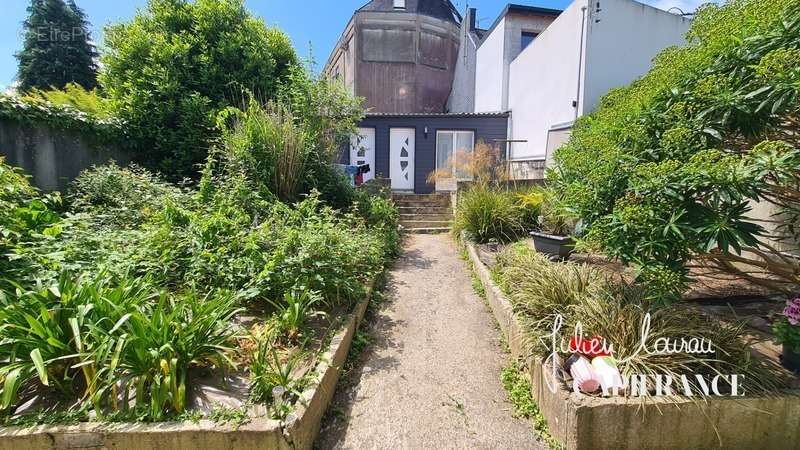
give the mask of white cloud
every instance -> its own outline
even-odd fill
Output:
[[[693,12],[700,6],[706,3],[720,3],[720,0],[639,0],[663,10],[668,10],[671,8],[676,7],[680,9],[685,13]]]

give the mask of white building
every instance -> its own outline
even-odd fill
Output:
[[[507,111],[509,107],[509,78],[511,62],[541,34],[559,15],[562,11],[537,7],[509,4],[485,34],[477,49],[475,85],[475,112],[492,112]]]
[[[509,136],[511,142],[507,155],[521,171],[514,175],[521,178],[542,176],[540,169],[536,174],[525,173],[524,167],[541,168],[543,161],[568,137],[573,121],[578,117],[591,112],[610,89],[626,85],[645,74],[651,66],[652,59],[666,47],[685,44],[685,36],[690,24],[690,19],[630,0],[576,0],[526,46],[517,55],[499,43],[507,41],[504,20],[485,36],[477,54],[475,112],[510,111]]]

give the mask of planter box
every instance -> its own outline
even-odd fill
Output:
[[[565,236],[560,236],[537,232],[529,232],[533,239],[535,248],[538,252],[562,259],[568,258],[574,249],[574,241],[571,237]]]
[[[526,344],[527,337],[513,312],[512,305],[492,280],[488,268],[481,263],[474,245],[465,242],[475,271],[484,286],[488,303],[508,342],[512,355],[526,362],[532,386],[532,394],[541,412],[547,420],[550,432],[567,450],[710,449],[800,449],[800,428],[797,421],[800,416],[800,391],[792,390],[770,397],[715,398],[691,400],[687,398],[667,400],[662,398],[648,399],[616,397],[604,398],[577,394],[562,386],[553,394],[544,381],[545,367],[540,359],[532,356]]]
[[[202,420],[198,422],[162,423],[109,423],[95,422],[64,426],[45,425],[30,427],[12,427],[0,428],[0,450],[58,450],[77,449],[94,450],[109,449],[132,450],[284,450],[311,449],[319,431],[322,419],[335,391],[341,368],[345,362],[355,333],[364,315],[372,294],[374,284],[367,289],[366,298],[359,302],[352,313],[346,318],[345,325],[331,340],[329,350],[322,355],[313,373],[313,380],[300,397],[294,412],[283,422],[271,419],[257,418],[237,428],[231,425]]]
[[[800,354],[790,351],[784,344],[781,359],[784,366],[795,373],[800,374]]]

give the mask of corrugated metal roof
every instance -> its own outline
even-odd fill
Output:
[[[409,117],[450,118],[464,117],[465,118],[488,117],[508,117],[510,112],[492,112],[470,113],[393,113],[369,112],[364,115],[367,118],[394,117]]]

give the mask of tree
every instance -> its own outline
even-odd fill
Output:
[[[76,83],[89,90],[97,86],[96,62],[97,52],[91,42],[89,24],[84,13],[73,0],[32,0],[28,10],[29,15],[24,24],[25,33],[23,50],[15,55],[19,62],[18,80],[22,91],[36,88],[45,90],[53,88],[62,89],[69,83]]]
[[[219,132],[216,128],[216,115],[228,106],[244,108],[247,102],[245,92],[265,101],[274,98],[280,85],[297,63],[297,57],[288,37],[279,29],[267,27],[262,20],[254,17],[245,9],[243,0],[151,0],[130,22],[113,25],[106,29],[106,44],[108,51],[103,57],[102,84],[110,100],[112,112],[128,123],[129,133],[135,144],[139,162],[175,178],[194,177]]]

